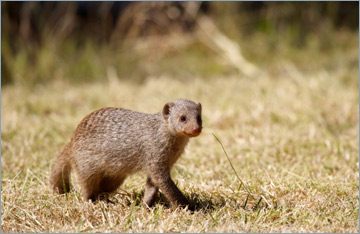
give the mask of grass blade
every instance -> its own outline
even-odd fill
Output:
[[[241,182],[241,187],[243,184],[246,190],[247,190],[248,194],[252,196],[250,189],[248,188],[246,184],[245,184],[237,173],[227,153],[222,143],[214,133],[211,134],[215,137],[215,138],[220,144],[223,150],[223,151],[227,158],[229,162],[231,167],[239,181]]]

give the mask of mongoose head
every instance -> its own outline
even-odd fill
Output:
[[[166,103],[163,108],[162,113],[164,119],[170,132],[175,135],[180,135],[188,137],[194,137],[198,136],[201,132],[202,128],[202,119],[201,117],[202,107],[200,103],[197,104],[192,101],[184,99],[179,99]]]

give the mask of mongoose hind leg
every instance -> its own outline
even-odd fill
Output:
[[[144,200],[144,206],[147,207],[151,207],[156,199],[156,194],[157,196],[158,189],[152,181],[150,177],[147,177],[147,181],[145,187],[144,197],[143,202]]]
[[[125,179],[125,177],[103,177],[100,183],[100,192],[110,193],[115,191],[121,185]]]
[[[83,198],[85,201],[92,200],[90,201],[95,201],[99,198],[98,197],[100,190],[100,183],[101,179],[99,175],[92,175],[91,177],[81,181],[82,187]]]

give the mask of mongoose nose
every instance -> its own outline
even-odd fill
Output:
[[[196,127],[198,128],[193,128],[192,133],[194,134],[198,134],[200,132],[200,128]]]

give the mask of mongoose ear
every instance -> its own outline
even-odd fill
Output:
[[[169,102],[170,103],[166,103],[163,108],[162,113],[164,119],[167,120],[169,115],[170,115],[170,109],[172,105],[173,107],[173,103]]]
[[[198,103],[198,107],[201,113],[202,110],[202,106],[200,102]]]

